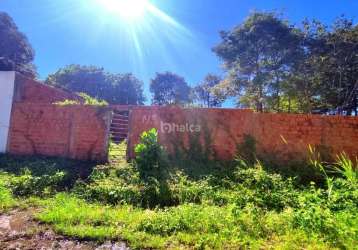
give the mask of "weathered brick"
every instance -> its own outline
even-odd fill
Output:
[[[99,108],[79,105],[75,106],[62,107],[49,104],[19,103],[15,103],[13,106],[9,137],[9,152],[13,154],[27,155],[36,153],[42,155],[66,157],[83,160],[94,160],[103,161],[107,160],[107,145],[108,143],[106,133],[108,130],[110,120],[104,118],[109,115],[109,111],[104,108]],[[35,117],[42,112],[40,120],[30,118]],[[62,117],[72,117],[72,119],[59,119],[58,114]],[[105,114],[102,117],[98,116],[99,111]],[[87,154],[92,150],[92,155]]]
[[[154,127],[158,129],[159,133],[159,139],[169,150],[173,150],[179,147],[187,147],[187,143],[179,143],[186,137],[190,136],[209,137],[210,143],[202,143],[204,148],[212,148],[219,159],[232,159],[236,151],[236,145],[243,142],[244,135],[247,134],[254,136],[257,141],[257,147],[259,152],[272,154],[283,160],[289,160],[307,155],[308,145],[319,147],[323,145],[332,149],[332,155],[345,151],[349,156],[354,157],[358,155],[358,117],[347,117],[312,115],[274,114],[264,114],[256,113],[246,110],[244,111],[232,109],[184,109],[169,107],[135,107],[131,109],[129,142],[130,156],[134,156],[133,147],[138,143],[140,134],[144,131]],[[167,133],[161,130],[161,122],[168,123],[183,124],[194,121],[206,129],[197,134],[188,132],[182,133]],[[286,140],[287,144],[283,142],[282,137]]]

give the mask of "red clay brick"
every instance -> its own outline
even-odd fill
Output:
[[[35,154],[53,156],[60,156],[83,160],[92,160],[103,161],[107,160],[107,150],[108,138],[107,133],[109,125],[109,113],[106,108],[102,108],[78,105],[62,107],[48,104],[15,103],[13,106],[9,137],[9,153],[22,155]],[[58,113],[63,117],[72,117],[72,119],[59,120]],[[42,117],[37,120],[30,117]]]
[[[165,145],[168,150],[174,150],[175,147],[179,147],[188,148],[187,143],[179,143],[189,136],[202,138],[206,136],[211,137],[209,144],[202,143],[204,148],[212,148],[219,159],[231,159],[235,156],[237,144],[242,143],[245,134],[251,134],[257,141],[257,147],[259,152],[273,154],[280,159],[285,160],[290,160],[306,156],[308,151],[308,145],[319,147],[323,145],[332,149],[332,156],[344,151],[352,158],[358,155],[358,117],[352,117],[326,116],[316,115],[272,114],[261,114],[246,110],[245,111],[232,109],[182,109],[174,107],[133,107],[131,110],[129,143],[130,157],[134,156],[133,148],[139,141],[139,137],[142,132],[154,127],[158,129],[160,142]],[[161,122],[181,124],[196,122],[203,127],[201,133],[166,133],[161,130]],[[287,144],[284,143],[281,136],[285,138]],[[176,141],[179,145],[172,145]]]

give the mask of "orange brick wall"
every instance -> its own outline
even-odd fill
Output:
[[[139,141],[139,137],[142,132],[154,127],[158,129],[160,142],[172,153],[185,149],[189,149],[196,152],[204,151],[219,159],[232,159],[237,151],[237,146],[243,142],[245,135],[251,135],[257,140],[257,154],[274,156],[280,160],[300,159],[307,156],[307,149],[309,144],[324,149],[333,156],[344,151],[352,157],[358,156],[358,117],[278,114],[265,114],[255,113],[250,110],[228,109],[183,109],[176,107],[113,106],[109,108],[92,107],[79,105],[62,107],[50,104],[67,99],[83,100],[78,95],[42,84],[36,81],[24,78],[21,74],[16,74],[15,91],[8,145],[8,152],[15,154],[36,154],[67,157],[77,159],[103,161],[107,159],[107,151],[110,121],[110,109],[125,110],[130,110],[129,138],[129,156],[134,157],[133,148]],[[174,127],[172,131],[168,131],[168,125]],[[195,131],[196,126],[200,126],[200,131]],[[195,130],[189,132],[191,124]],[[195,145],[200,148],[190,149]]]
[[[17,102],[40,103],[46,103],[50,104],[55,102],[62,101],[68,99],[82,101],[82,98],[75,94],[68,91],[53,87],[39,82],[35,80],[29,79],[24,77],[20,74],[16,72],[15,86],[14,101]]]
[[[57,156],[83,160],[107,161],[108,134],[110,123],[110,113],[108,109],[104,108],[78,105],[74,106],[59,106],[47,104],[14,103],[12,111],[11,123],[9,135],[8,152],[12,154],[25,155],[34,155]]]
[[[306,158],[309,144],[319,148],[324,148],[331,156],[344,151],[352,157],[358,156],[358,117],[327,116],[313,115],[273,114],[265,114],[255,113],[250,110],[228,109],[183,109],[175,107],[133,107],[130,114],[130,123],[129,148],[130,156],[134,157],[133,148],[138,142],[141,133],[153,127],[158,129],[160,141],[170,152],[174,152],[182,147],[188,149],[192,145],[198,144],[202,145],[201,150],[208,150],[215,158],[231,160],[237,152],[237,145],[242,143],[245,135],[252,135],[257,140],[257,153],[263,155],[268,154],[275,157],[279,160],[289,160]],[[190,125],[200,126],[200,132],[187,130]],[[165,127],[169,124],[177,126],[171,132]]]

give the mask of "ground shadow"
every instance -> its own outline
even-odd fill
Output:
[[[81,179],[86,179],[91,173],[96,164],[95,162],[83,161],[74,160],[56,157],[34,156],[21,156],[6,154],[0,154],[0,170],[8,173],[16,175],[20,175],[26,171],[30,171],[31,175],[40,177],[46,175],[53,175],[59,172],[64,172],[65,176],[61,185],[67,189],[71,189],[75,185],[76,180]]]

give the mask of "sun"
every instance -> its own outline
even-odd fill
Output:
[[[107,10],[105,11],[111,12],[114,14],[127,21],[134,21],[142,18],[148,9],[149,5],[150,5],[148,0],[97,0],[100,5],[101,6]]]

